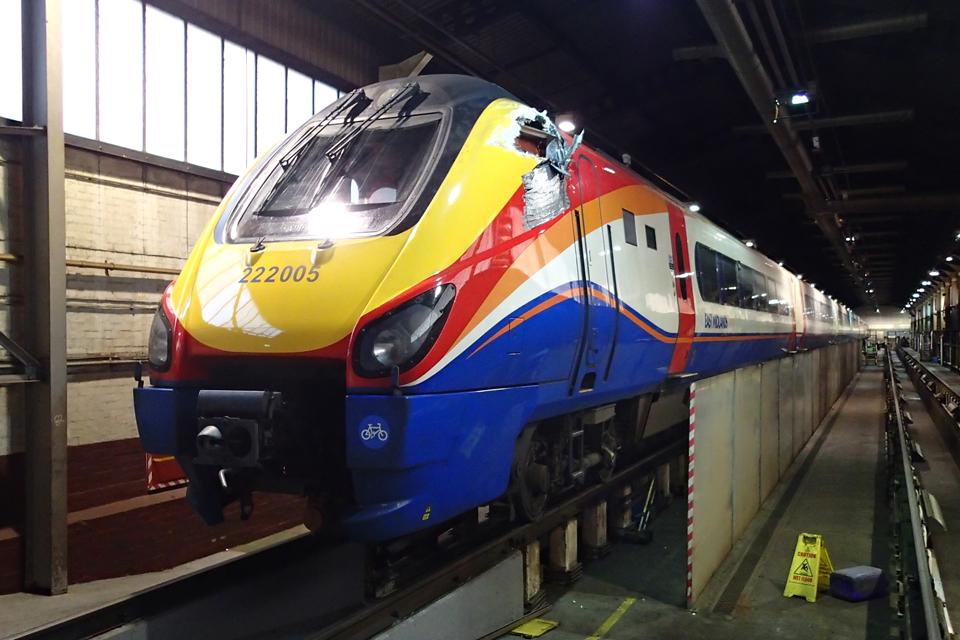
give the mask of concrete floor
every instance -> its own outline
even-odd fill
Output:
[[[683,505],[677,504],[654,522],[654,542],[648,547],[618,544],[607,558],[587,565],[584,577],[564,593],[554,594],[554,607],[545,617],[562,623],[543,638],[565,640],[593,636],[630,597],[635,599],[603,636],[612,640],[672,638],[700,639],[763,640],[776,637],[809,640],[825,638],[888,638],[895,634],[896,616],[889,597],[855,605],[822,594],[814,605],[798,598],[783,598],[782,593],[797,537],[802,532],[823,534],[835,569],[868,563],[889,570],[891,532],[884,474],[882,422],[883,405],[881,368],[870,366],[855,379],[849,395],[841,398],[779,485],[722,567],[693,612],[677,605],[677,595],[685,584],[685,562],[674,557],[685,553],[682,531]],[[720,594],[751,545],[750,540],[773,513],[772,504],[790,493],[783,490],[802,469],[798,488],[768,541],[758,536],[753,544],[766,545],[732,615],[713,614],[710,594]],[[805,468],[807,456],[814,456]]]

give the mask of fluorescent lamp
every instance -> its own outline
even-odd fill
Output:
[[[944,259],[948,262],[952,262],[954,260],[953,256],[948,256]]]
[[[744,242],[747,247],[750,248],[752,248],[756,245],[755,244],[753,240],[745,240]]]
[[[567,119],[563,119],[558,122],[558,127],[563,131],[569,133],[573,133],[577,128],[576,124],[571,120]]]
[[[700,205],[696,203],[693,203],[689,205],[688,209],[692,212],[696,212],[700,211]]]
[[[928,272],[928,274],[932,277],[936,277],[940,275],[940,272],[937,270],[935,269]]]
[[[808,94],[804,93],[798,93],[791,96],[790,103],[793,105],[800,105],[809,103],[810,100]]]

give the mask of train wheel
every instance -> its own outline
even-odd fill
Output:
[[[540,462],[544,452],[544,446],[542,442],[535,438],[529,442],[516,470],[517,491],[514,500],[517,511],[523,519],[530,521],[540,520],[546,507],[550,482],[550,472],[548,467]]]

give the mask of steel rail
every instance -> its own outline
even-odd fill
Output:
[[[942,634],[935,606],[932,577],[930,572],[924,533],[922,525],[912,462],[907,444],[892,357],[888,348],[886,355],[888,378],[896,422],[910,518],[914,549],[916,557],[918,577],[926,629],[926,639],[931,640],[942,640]]]

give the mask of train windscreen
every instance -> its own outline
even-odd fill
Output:
[[[306,136],[288,143],[283,155],[278,154],[252,184],[228,227],[227,242],[358,238],[384,235],[398,224],[416,196],[430,162],[440,123],[439,116],[416,116],[402,119],[384,119],[371,123],[348,123],[307,132]]]

